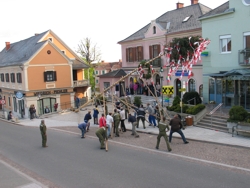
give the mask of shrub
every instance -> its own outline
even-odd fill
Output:
[[[180,100],[181,101],[179,96],[175,96],[174,100],[173,101],[172,106],[175,106],[180,104]]]
[[[202,111],[204,108],[205,110],[205,105],[201,104],[198,104],[198,105],[190,107],[186,110],[186,113],[189,114],[195,115]]]
[[[133,102],[135,106],[139,107],[142,103],[141,101],[141,97],[139,96],[135,96],[134,98],[134,102]]]
[[[187,92],[183,95],[183,99],[182,99],[185,104],[189,104],[187,103],[194,105],[201,104],[202,102],[202,101],[199,94],[197,93],[199,92],[194,91],[196,92]],[[194,103],[195,101],[196,99],[196,104]],[[194,97],[195,99],[195,100],[193,99]],[[194,100],[191,100],[192,99]]]
[[[249,114],[248,113],[246,109],[245,109],[241,106],[234,106],[230,109],[229,113],[229,117],[228,122],[243,122],[247,120]]]

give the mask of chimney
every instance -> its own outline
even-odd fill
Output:
[[[198,4],[199,0],[191,0],[191,5],[196,4]]]
[[[35,33],[35,36],[39,35],[39,33]]]
[[[6,44],[6,50],[9,50],[10,48],[10,42],[5,42]]]
[[[184,7],[184,3],[178,3],[180,2],[176,3],[177,7],[177,9],[179,9]]]

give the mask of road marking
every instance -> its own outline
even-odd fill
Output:
[[[151,149],[139,146],[132,145],[119,142],[113,140],[109,140],[109,142],[111,142],[122,145],[139,149],[141,149],[145,150],[159,153],[163,154],[168,155],[179,157],[186,159],[197,161],[209,164],[212,164],[224,167],[228,167],[228,168],[240,170],[250,172],[250,169],[240,167],[232,166],[234,165],[229,165],[221,163],[210,161],[196,158],[183,155],[176,154],[162,151],[157,150],[153,149]],[[69,131],[57,129],[58,128],[49,128],[58,131],[69,133],[77,135],[81,135],[81,134]],[[96,139],[98,138],[94,136],[90,136],[88,135],[86,136],[92,138]]]

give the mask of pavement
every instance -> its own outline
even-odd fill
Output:
[[[197,141],[214,143],[218,144],[236,146],[250,148],[250,137],[239,136],[239,135],[232,137],[231,133],[220,132],[216,130],[212,130],[198,127],[194,126],[187,126],[183,132],[187,140],[190,142],[193,140]],[[84,117],[88,110],[93,111],[93,106],[89,106],[81,110],[77,114],[76,112],[68,111],[63,112],[54,114],[50,114],[46,116],[32,120],[28,119],[20,119],[18,123],[12,123],[24,126],[37,127],[40,125],[41,119],[44,119],[46,124],[47,128],[55,128],[73,126],[78,126],[78,123],[83,121]],[[21,172],[12,167],[6,163],[0,158],[0,182],[1,180],[0,187],[13,188],[42,188],[46,186],[32,179]],[[143,129],[142,123],[141,121],[137,130],[138,133],[158,134],[158,127],[154,128],[153,126],[149,126],[145,121],[146,129]],[[125,125],[128,130],[132,130],[132,125],[125,119]],[[92,119],[89,127],[96,127],[99,125],[94,125]],[[181,138],[178,133],[174,133],[173,137]],[[100,115],[103,110],[99,105]],[[108,109],[112,109],[112,107],[108,105]],[[7,121],[6,119],[2,121]],[[80,136],[80,130],[79,133]]]

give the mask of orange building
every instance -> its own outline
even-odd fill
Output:
[[[28,118],[30,105],[34,104],[37,110],[37,114],[44,114],[44,110],[46,106],[52,111],[70,108],[75,106],[75,95],[81,100],[84,97],[91,97],[91,91],[88,80],[84,78],[84,69],[89,67],[78,57],[76,53],[72,50],[54,33],[50,30],[33,36],[15,43],[6,42],[6,46],[0,53],[0,92],[1,98],[5,100],[5,105],[0,107],[6,109],[6,111],[12,111],[15,116]]]

